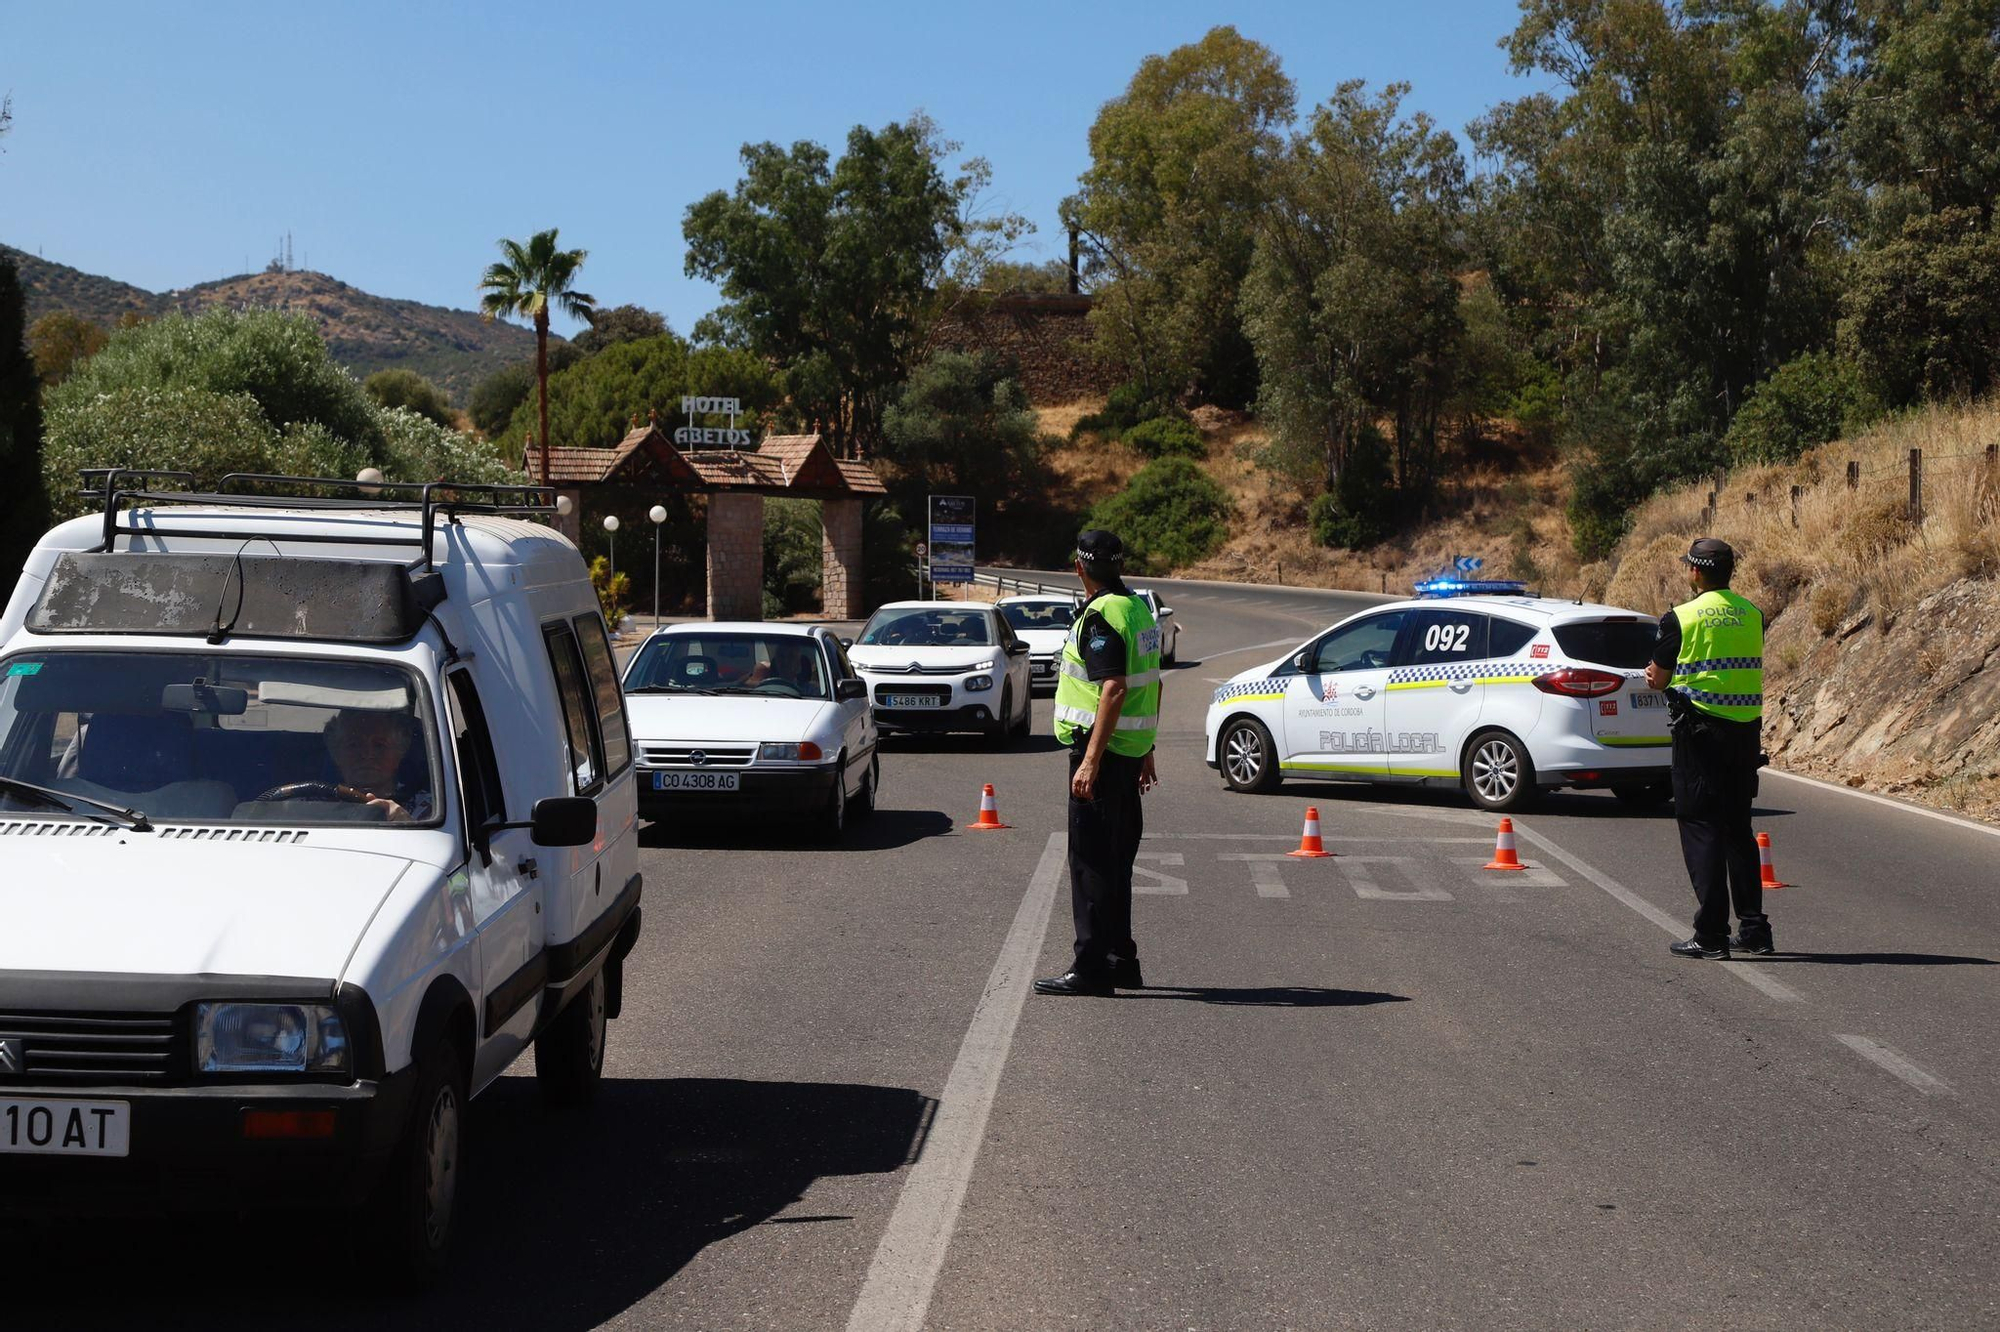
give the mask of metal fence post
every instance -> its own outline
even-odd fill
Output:
[[[1805,488],[1801,485],[1795,484],[1790,487],[1791,525],[1797,530],[1800,526],[1800,501]]]
[[[1860,474],[1860,466],[1858,460],[1849,460],[1846,465],[1846,484],[1849,491],[1858,489]]]
[[[1908,506],[1909,518],[1912,523],[1921,523],[1923,518],[1922,499],[1922,449],[1913,447],[1909,451],[1909,495]]]

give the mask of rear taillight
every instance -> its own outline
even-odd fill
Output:
[[[1533,686],[1545,693],[1563,696],[1588,698],[1610,694],[1624,687],[1626,681],[1623,675],[1605,671],[1582,668],[1567,668],[1534,678]]]

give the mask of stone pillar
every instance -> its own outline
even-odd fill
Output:
[[[863,603],[863,502],[857,498],[822,501],[822,615],[829,620],[856,620],[864,617],[866,609]]]
[[[711,494],[708,501],[707,530],[708,551],[706,604],[708,617],[715,620],[758,620],[762,619],[764,496],[725,491]]]

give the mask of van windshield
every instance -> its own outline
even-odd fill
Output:
[[[390,665],[293,657],[168,652],[63,650],[8,658],[0,667],[0,778],[0,809],[62,817],[61,796],[76,796],[77,816],[88,817],[91,801],[137,810],[153,819],[229,823],[435,825],[441,814],[431,733],[415,673]]]

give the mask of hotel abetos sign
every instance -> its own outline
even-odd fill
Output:
[[[741,399],[734,397],[700,396],[687,395],[681,398],[681,410],[688,418],[689,424],[676,428],[672,437],[675,444],[684,449],[728,448],[737,449],[754,446],[759,440],[753,431],[737,428],[737,421],[742,414]],[[693,424],[695,416],[727,415],[729,427],[698,427]]]

